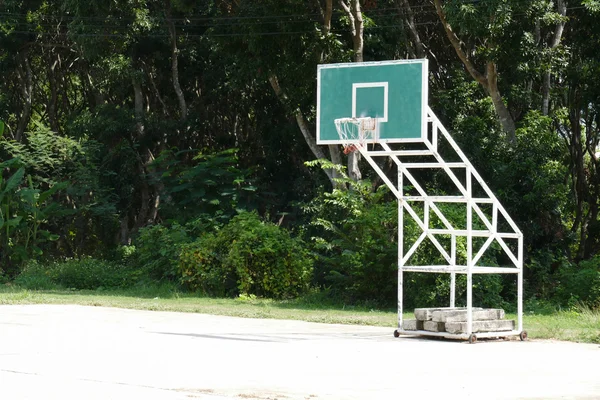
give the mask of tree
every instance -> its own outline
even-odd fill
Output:
[[[498,86],[498,68],[494,53],[498,51],[499,40],[509,22],[509,10],[504,2],[487,2],[481,16],[485,23],[489,23],[489,34],[482,40],[485,51],[484,57],[484,72],[480,72],[475,65],[470,54],[477,53],[472,50],[464,48],[464,43],[457,35],[448,19],[447,14],[440,0],[434,0],[436,10],[448,38],[456,53],[468,72],[484,89],[491,98],[500,123],[507,136],[508,140],[512,142],[516,140],[515,132],[516,128],[513,118],[505,104]],[[469,14],[479,14],[478,5],[472,5]],[[461,4],[460,8],[469,7],[469,5]],[[491,15],[485,15],[487,10]]]

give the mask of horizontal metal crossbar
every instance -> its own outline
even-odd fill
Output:
[[[474,237],[494,237],[514,239],[518,239],[521,235],[517,233],[501,232],[495,232],[487,230],[471,230],[449,229],[431,228],[426,230],[428,233],[444,235],[448,235],[465,236],[470,235]]]
[[[489,204],[494,203],[495,200],[490,198],[469,198],[462,196],[403,196],[401,200],[410,201],[424,201],[452,203],[465,203],[471,201],[475,203],[485,203]]]
[[[379,150],[373,151],[365,150],[365,153],[372,157],[387,156],[431,156],[434,154],[428,150]]]
[[[460,333],[454,334],[446,332],[436,332],[421,330],[415,330],[407,331],[409,330],[398,329],[397,332],[403,335],[414,335],[431,336],[465,340],[469,339],[470,334],[464,333]],[[509,337],[510,336],[519,336],[521,332],[520,330],[512,330],[510,331],[478,332],[474,334],[479,338]]]
[[[425,168],[429,169],[434,168],[443,168],[447,167],[452,168],[466,168],[468,164],[461,162],[449,162],[445,163],[433,162],[428,163],[402,163],[402,167],[410,169],[411,168],[421,168],[425,169]]]
[[[438,273],[454,273],[465,274],[469,272],[467,266],[463,265],[456,265],[452,266],[446,265],[424,266],[408,266],[406,265],[401,267],[402,271],[415,272]],[[471,266],[471,273],[476,274],[487,274],[510,273],[519,273],[521,269],[514,267],[503,267],[481,266]]]

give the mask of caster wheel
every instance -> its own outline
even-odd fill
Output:
[[[475,344],[477,341],[477,336],[473,334],[472,333],[469,337],[468,342],[471,344]]]
[[[526,331],[522,331],[519,335],[521,341],[525,341],[527,339],[528,335]]]
[[[394,337],[397,338],[401,335],[400,334],[398,330],[395,330],[394,333]]]

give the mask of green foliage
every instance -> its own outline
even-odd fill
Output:
[[[379,305],[388,306],[394,302],[397,285],[397,206],[395,201],[386,201],[387,190],[383,187],[373,192],[369,182],[357,183],[345,178],[345,182],[351,185],[351,190],[334,189],[331,193],[324,193],[303,207],[312,222],[306,234],[311,240],[317,255],[314,282],[317,286],[329,288],[331,295],[335,297],[351,303],[369,301]]]
[[[83,258],[79,259],[73,259],[62,262],[56,262],[49,267],[52,280],[65,288],[84,289],[114,288],[131,286],[133,282],[131,271],[121,265],[107,261],[90,258]]]
[[[23,167],[29,183],[28,196],[37,196],[36,191],[44,198],[51,191],[58,191],[50,196],[52,205],[52,215],[44,220],[45,229],[61,239],[55,246],[46,246],[45,250],[48,254],[71,255],[86,254],[103,248],[102,240],[109,246],[114,235],[114,230],[118,225],[115,218],[115,201],[110,182],[104,183],[99,167],[105,150],[94,141],[77,141],[59,135],[38,123],[35,130],[28,133],[28,140],[24,143],[8,140],[0,140],[0,155],[18,158],[18,166]],[[50,199],[45,199],[46,202],[50,205]]]
[[[181,283],[193,289],[200,289],[211,295],[233,295],[237,294],[252,295],[271,298],[285,298],[294,297],[306,291],[310,281],[313,261],[303,243],[300,239],[292,238],[286,230],[268,222],[262,222],[256,213],[242,212],[215,234],[208,234],[183,249],[180,262]]]
[[[51,185],[59,181],[59,178],[65,175],[66,171],[73,167],[73,158],[77,153],[81,152],[81,145],[72,139],[60,136],[53,132],[41,123],[35,123],[35,129],[28,133],[26,142],[19,142],[12,140],[0,140],[0,154],[10,158],[18,158],[28,174],[32,175],[36,187],[44,185]]]
[[[332,297],[350,304],[364,303],[384,307],[390,307],[396,304],[397,294],[398,208],[396,199],[388,195],[388,190],[382,187],[374,192],[370,182],[355,182],[343,177],[342,181],[350,186],[350,190],[335,189],[318,197],[303,207],[312,222],[306,234],[311,237],[315,251],[318,255],[315,271],[315,282],[318,287],[327,288]],[[448,303],[450,291],[450,278],[447,274],[407,273],[404,277],[404,304],[405,308],[442,306]],[[498,276],[476,276],[474,280],[474,301],[476,305],[491,306],[506,306],[505,295],[514,296],[507,287],[507,280]],[[412,265],[444,265],[446,261],[432,243],[425,241],[409,260]],[[464,205],[452,204],[440,204],[443,213],[454,226],[464,226],[466,219],[466,209]],[[404,218],[404,249],[410,248],[422,232],[412,219]],[[480,261],[485,265],[499,265],[497,248],[491,247],[489,253]],[[466,240],[457,240],[457,262],[466,264]],[[466,292],[466,281],[463,276],[457,279],[456,297],[459,304]],[[413,210],[422,217],[423,210],[416,204]],[[451,241],[440,237],[440,241],[448,248]]]
[[[154,168],[161,173],[159,179],[164,188],[165,196],[168,200],[161,208],[165,216],[185,222],[201,217],[205,219],[210,218],[214,223],[225,222],[234,215],[237,209],[250,207],[252,201],[252,197],[256,189],[249,181],[250,170],[240,169],[236,149],[230,149],[225,151],[209,154],[200,153],[187,160],[192,154],[187,151],[178,152],[166,151],[154,162]]]
[[[564,264],[558,272],[559,285],[556,286],[557,298],[564,306],[571,307],[578,306],[582,304],[587,307],[600,309],[600,256],[595,256],[593,259],[581,261],[578,265],[568,264]]]
[[[346,301],[391,305],[395,300],[395,200],[384,191],[374,193],[343,178],[338,183],[349,191],[317,194],[325,177],[322,171],[306,170],[303,161],[314,158],[296,122],[304,121],[303,132],[315,130],[316,63],[349,62],[354,55],[351,19],[340,9],[333,13],[330,26],[314,16],[323,15],[322,2],[292,1],[148,2],[59,0],[51,1],[4,1],[0,26],[0,160],[20,159],[2,164],[0,183],[0,280],[14,276],[28,259],[109,255],[139,232],[134,245],[117,249],[118,260],[137,267],[137,276],[164,281],[176,279],[182,247],[210,266],[198,289],[233,295],[239,291],[238,274],[250,248],[237,245],[228,270],[221,266],[226,253],[210,249],[231,248],[219,230],[240,210],[257,210],[268,218],[285,214],[283,222],[309,236],[319,260],[313,282]],[[427,28],[441,22],[433,6],[411,1],[416,30],[430,60],[430,103],[524,233],[527,294],[536,301],[552,300],[561,305],[578,301],[593,303],[593,269],[585,261],[595,260],[600,250],[598,208],[600,193],[599,165],[595,152],[599,145],[600,76],[598,0],[568,4],[566,17],[560,15],[559,2],[493,0],[477,2],[442,1],[447,18],[475,69],[487,80],[489,90],[496,86],[518,128],[515,143],[507,143],[488,92],[465,69],[442,31]],[[412,19],[408,9],[389,2],[368,1],[363,6],[365,62],[417,56],[416,34],[405,21]],[[408,273],[406,280],[407,305],[437,305],[448,296],[448,278]],[[498,303],[497,294],[513,296],[510,280],[481,277],[482,303]],[[438,263],[440,255],[427,242],[410,260],[418,264]],[[436,175],[427,190],[445,194],[450,182]],[[464,211],[452,205],[440,205],[452,221],[464,221]],[[296,204],[318,196],[305,208],[313,223],[304,220]],[[418,227],[408,224],[405,233],[406,245],[415,240]],[[485,264],[505,263],[493,247]],[[465,241],[457,240],[459,260],[466,257]],[[276,78],[282,92],[274,93],[268,78]],[[176,96],[173,87],[176,72],[182,92]],[[177,44],[177,70],[173,70],[173,44]],[[187,116],[181,110],[181,101],[186,102]],[[133,80],[142,92],[133,90]]]
[[[128,256],[129,260],[143,275],[155,280],[175,280],[177,273],[177,268],[181,251],[183,245],[193,240],[189,235],[186,228],[176,223],[169,226],[161,225],[154,225],[140,229],[138,237],[134,240],[135,246],[134,254]]]
[[[18,168],[6,179],[0,178],[0,260],[2,264],[1,269],[13,276],[17,273],[22,263],[32,257],[40,256],[43,252],[42,247],[45,242],[56,240],[56,236],[41,227],[52,217],[60,216],[62,212],[58,204],[52,200],[52,195],[66,187],[66,183],[56,184],[45,190],[35,189],[31,176],[27,176],[27,186],[24,181],[25,168],[21,166],[19,160],[13,159],[0,164],[0,170]]]
[[[217,297],[233,297],[240,293],[238,286],[238,278],[235,271],[231,266],[224,263],[223,260],[228,255],[226,254],[229,243],[225,243],[215,234],[211,233],[207,233],[195,241],[183,246],[180,257],[179,262],[180,283],[185,287],[193,291],[199,291],[202,293]]]
[[[43,265],[37,262],[29,262],[19,276],[15,279],[14,283],[25,288],[46,290],[61,287],[69,289],[88,290],[131,287],[135,282],[135,275],[133,271],[117,263],[90,258],[82,258],[53,262]]]
[[[567,235],[563,225],[562,216],[569,201],[569,188],[565,178],[568,169],[561,161],[566,155],[552,128],[552,120],[532,111],[526,117],[521,128],[517,130],[518,145],[511,151],[507,151],[496,167],[494,181],[499,188],[499,197],[507,205],[523,231],[529,245],[539,248],[546,245],[560,243]],[[510,205],[519,205],[514,208]]]
[[[29,260],[26,264],[18,276],[14,279],[13,283],[23,288],[31,290],[49,290],[58,288],[58,285],[53,280],[50,269],[47,268],[35,260]]]
[[[599,13],[600,11],[600,1],[596,0],[583,0],[582,3],[590,12],[595,13]]]

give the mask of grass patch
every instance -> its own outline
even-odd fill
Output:
[[[558,311],[548,315],[524,315],[524,325],[531,337],[543,339],[549,339],[593,343],[600,343],[600,310],[592,310],[584,306],[579,306],[577,310],[565,311]]]
[[[145,310],[200,313],[250,318],[289,319],[313,322],[365,325],[390,327],[390,335],[396,324],[396,310],[379,310],[366,307],[348,306],[334,303],[316,292],[295,300],[273,300],[250,297],[241,297],[236,299],[199,297],[192,294],[180,293],[169,285],[159,286],[106,291],[40,290],[28,290],[15,286],[0,286],[0,304],[72,304]],[[581,306],[578,311],[560,311],[546,315],[528,314],[524,316],[524,325],[531,339],[547,339],[594,343],[600,343],[600,310],[592,310]],[[405,313],[405,318],[413,318],[412,313]],[[517,319],[514,314],[506,317]]]
[[[169,286],[150,288],[137,288],[122,290],[91,291],[87,290],[32,290],[22,289],[16,286],[0,287],[0,304],[72,304],[158,311],[166,311],[200,313],[250,318],[291,319],[315,322],[382,326],[395,326],[396,313],[392,311],[373,310],[365,307],[345,306],[335,306],[328,302],[319,303],[313,296],[291,300],[274,300],[251,297],[240,297],[235,299],[199,297],[193,294],[183,293],[173,290]]]

